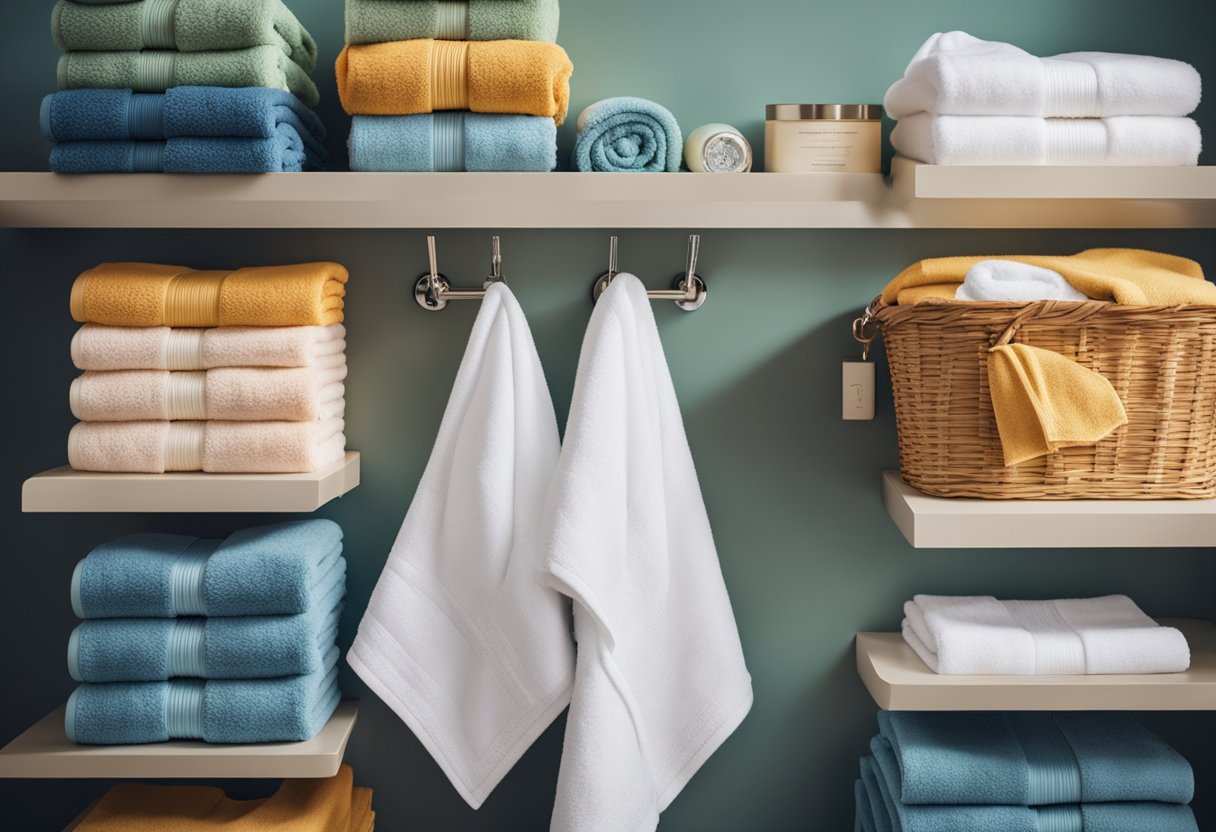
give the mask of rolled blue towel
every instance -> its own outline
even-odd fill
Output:
[[[144,744],[178,739],[222,743],[247,743],[303,741],[314,737],[329,719],[341,699],[337,686],[337,647],[328,654],[324,668],[308,675],[271,679],[241,680],[183,680],[80,685],[70,696],[65,713],[65,733],[70,742],[92,745]]]
[[[1190,764],[1178,752],[1126,713],[927,713],[883,711],[879,715],[880,735],[890,743],[901,772],[902,791],[898,797],[906,804],[1010,804],[1028,806],[1062,803],[1098,803],[1128,801],[1156,801],[1186,805],[1194,796],[1194,776]]]
[[[351,169],[356,171],[435,172],[474,171],[545,172],[553,170],[557,162],[557,129],[554,119],[534,116],[468,113],[463,111],[445,111],[432,114],[397,116],[354,116],[348,145]]]
[[[571,165],[580,172],[677,172],[680,168],[683,151],[683,138],[679,127],[672,113],[661,105],[645,99],[630,97],[607,98],[590,106],[580,114],[577,123],[578,134]]]
[[[67,142],[55,145],[50,156],[50,171],[61,174],[139,173],[203,174],[252,174],[320,170],[322,162],[305,144],[293,126],[279,125],[276,137],[267,139],[243,138],[175,138],[160,142],[138,141],[93,141]]]
[[[223,540],[207,540],[186,536],[159,534],[132,535],[97,547],[76,566],[72,579],[71,596],[73,609],[80,618],[170,618],[182,616],[217,616],[293,615],[306,612],[329,590],[336,576],[345,573],[341,528],[330,520],[308,519],[241,530]]]

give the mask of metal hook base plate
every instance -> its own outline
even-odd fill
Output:
[[[608,273],[603,273],[593,284],[591,294],[593,303],[597,302],[607,289],[611,280],[615,275]]]
[[[450,289],[450,285],[447,280],[442,274],[438,275],[440,292],[437,296],[432,290],[431,274],[424,274],[418,280],[415,285],[414,297],[418,305],[425,310],[435,312],[445,309],[449,301],[442,294]]]
[[[700,309],[706,301],[708,292],[707,285],[698,275],[694,274],[692,278],[696,291],[696,298],[692,300],[676,300],[675,304],[682,310],[691,312]],[[686,281],[687,273],[682,273],[673,280],[673,289],[682,292],[687,290]]]

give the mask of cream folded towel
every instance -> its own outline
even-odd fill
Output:
[[[559,454],[558,428],[548,388],[523,312],[506,285],[491,285],[480,308],[427,466],[347,658],[354,671],[411,728],[467,802],[477,809],[529,746],[569,702],[574,664],[568,609],[563,597],[540,582],[542,555],[539,537],[545,502]]]
[[[990,596],[961,597],[918,595],[904,606],[903,638],[934,672],[945,675],[1078,675],[1170,673],[1188,670],[1191,652],[1184,636],[1178,630],[1155,623],[1127,596],[1117,595],[1094,598],[1045,601],[1000,601]]]
[[[961,31],[934,34],[920,47],[900,79],[890,87],[883,102],[888,115],[898,120],[919,112],[947,115],[1003,115],[1048,118],[1095,118],[1154,115],[1179,117],[1188,115],[1198,107],[1201,94],[1200,74],[1188,63],[1164,58],[1096,52],[1077,52],[1041,59],[1011,44],[981,40]]]
[[[288,367],[333,366],[344,353],[346,331],[344,325],[285,327],[220,327],[205,329],[187,329],[164,327],[113,327],[86,323],[75,334],[71,343],[72,360],[78,369],[99,371],[144,369],[181,371],[206,370],[221,367]]]
[[[161,473],[173,471],[203,471],[213,473],[307,473],[341,459],[345,452],[344,421],[339,418],[321,422],[206,422],[194,421],[82,422],[72,427],[68,442],[69,463],[73,469],[100,472]]]
[[[239,421],[322,421],[343,416],[347,366],[343,358],[340,364],[325,368],[260,368],[228,367],[204,371],[122,370],[101,372],[87,371],[71,383],[70,398],[72,414],[81,421],[208,420]]]
[[[957,300],[980,302],[1031,302],[1045,300],[1078,301],[1088,301],[1089,297],[1077,290],[1060,274],[1053,270],[1011,260],[992,259],[979,262],[970,267],[955,296]]]
[[[1102,119],[1039,118],[1012,116],[935,116],[923,112],[900,119],[891,133],[891,142],[897,152],[912,159],[936,165],[1092,165],[1197,166],[1202,144],[1200,127],[1190,118],[1155,116],[1121,116]]]
[[[752,687],[670,375],[645,287],[634,275],[619,274],[598,301],[584,339],[561,459],[549,502],[547,580],[573,599],[577,660],[551,832],[645,832],[656,828],[660,814],[740,723],[752,705]]]

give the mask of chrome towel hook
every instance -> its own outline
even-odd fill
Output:
[[[671,300],[684,311],[695,311],[703,305],[707,297],[708,291],[705,281],[696,272],[701,240],[700,235],[689,235],[686,257],[686,269],[674,278],[671,290],[651,290],[646,293],[651,300]],[[618,236],[611,236],[610,241],[609,270],[594,281],[592,289],[593,301],[597,301],[617,275]]]
[[[430,273],[420,276],[415,285],[415,301],[425,310],[435,312],[445,309],[449,301],[460,300],[475,300],[485,298],[486,290],[494,283],[507,284],[502,272],[502,261],[500,240],[499,236],[492,236],[491,270],[480,290],[464,289],[452,289],[446,277],[439,272],[437,267],[436,240],[435,236],[427,236]]]

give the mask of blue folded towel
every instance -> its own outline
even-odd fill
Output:
[[[571,165],[580,172],[675,172],[679,170],[683,153],[683,138],[679,127],[671,112],[657,103],[642,98],[621,97],[606,99],[590,106],[580,114],[577,124],[578,135]]]
[[[293,616],[256,616],[223,618],[135,619],[97,619],[85,621],[74,630],[69,640],[68,661],[70,675],[78,682],[102,683],[107,682],[165,681],[174,678],[235,679],[274,678],[312,673],[321,668],[328,653],[335,645],[344,594],[344,583],[339,582],[313,611]]]
[[[467,171],[547,172],[555,169],[557,161],[557,129],[554,119],[534,116],[468,113],[461,111],[447,111],[431,114],[396,116],[354,116],[348,145],[351,170],[359,171],[444,172]]]
[[[871,801],[882,808],[875,813],[875,832],[1042,832],[1047,829],[1068,832],[1199,832],[1190,806],[1167,803],[1136,802],[1068,804],[1044,806],[982,805],[909,805],[897,800],[901,790],[899,766],[889,742],[881,735],[870,742],[874,759],[862,761],[862,779],[868,792],[877,788],[879,799]]]
[[[322,669],[308,675],[271,679],[245,680],[184,680],[80,685],[69,698],[65,716],[65,732],[70,742],[94,745],[138,744],[190,738],[213,743],[246,743],[304,741],[318,734],[340,702],[337,680],[337,647],[331,650]]]
[[[72,578],[71,596],[73,609],[80,618],[170,618],[182,616],[223,616],[292,615],[307,612],[345,572],[341,528],[330,520],[308,519],[241,530],[223,540],[202,540],[194,537],[162,534],[132,535],[98,547],[77,565]]]
[[[1126,713],[945,713],[879,712],[880,735],[890,744],[901,773],[902,791],[896,796],[906,804],[1009,804],[1027,806],[1061,803],[1099,803],[1121,801],[1155,801],[1187,805],[1194,796],[1194,777],[1190,764],[1175,750]]]
[[[252,174],[319,170],[322,162],[305,144],[293,126],[279,125],[277,137],[268,139],[242,138],[176,138],[161,142],[137,141],[90,141],[68,142],[55,145],[50,156],[50,171],[62,174],[140,173],[203,174]]]

